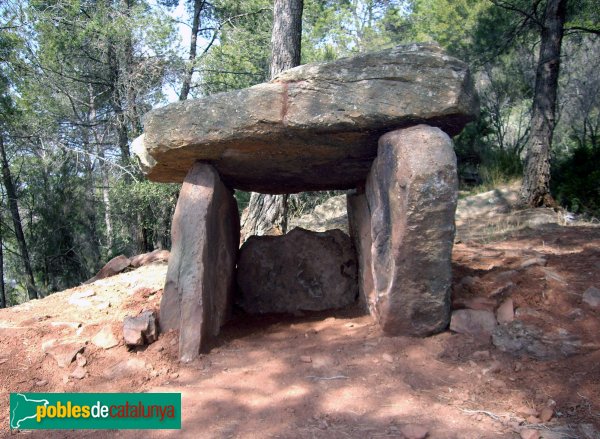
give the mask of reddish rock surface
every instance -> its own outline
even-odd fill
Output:
[[[113,276],[120,273],[126,269],[130,264],[130,259],[123,255],[119,255],[111,260],[105,264],[99,272],[92,278],[85,282],[87,284],[94,282],[98,280]]]
[[[213,166],[197,161],[188,173],[181,190],[172,223],[172,246],[167,275],[161,303],[159,323],[162,330],[178,329],[180,338],[179,344],[181,361],[190,361],[198,356],[201,349],[205,349],[212,338],[218,335],[221,327],[229,317],[234,284],[234,272],[239,242],[239,215],[232,191],[223,184]]]
[[[371,234],[371,223],[370,214],[365,193],[347,195],[347,204],[349,231],[357,254],[358,270],[359,299],[362,306],[367,310],[375,308],[376,298],[373,282],[371,248],[372,243]]]
[[[424,125],[390,132],[380,138],[377,157],[373,163],[366,185],[366,196],[371,216],[371,251],[375,296],[375,303],[371,305],[371,311],[377,318],[384,331],[389,334],[424,336],[444,330],[450,321],[451,255],[455,230],[454,221],[458,186],[455,155],[451,139],[442,130]]]
[[[168,262],[170,253],[168,250],[158,249],[151,252],[138,255],[134,256],[130,259],[130,264],[133,268],[137,268],[141,266],[156,262]]]
[[[260,314],[276,312],[294,313],[300,311],[316,311],[343,307],[352,303],[356,300],[358,293],[356,256],[350,238],[340,230],[332,230],[325,232],[313,232],[299,228],[295,229],[283,236],[251,236],[241,248],[238,262],[237,279],[240,294],[239,303],[249,313]]]

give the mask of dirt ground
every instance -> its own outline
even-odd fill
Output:
[[[166,264],[155,264],[15,307],[0,311],[0,412],[5,414],[0,436],[53,437],[326,438],[411,438],[410,428],[422,427],[430,438],[513,438],[528,437],[600,439],[600,311],[582,303],[582,293],[591,286],[600,287],[600,228],[592,224],[563,225],[559,222],[516,219],[540,217],[534,212],[516,213],[498,208],[487,199],[480,208],[465,215],[466,203],[458,217],[458,234],[453,256],[453,308],[495,309],[508,298],[513,299],[516,320],[538,329],[547,357],[501,351],[486,337],[447,332],[424,339],[384,336],[366,313],[356,308],[300,316],[274,315],[253,318],[238,313],[223,331],[216,347],[189,365],[177,363],[176,333],[162,334],[158,341],[143,349],[129,351],[120,339],[123,317],[159,307]],[[97,431],[21,432],[8,430],[8,392],[182,392],[182,431]],[[60,367],[50,351],[65,340],[84,350],[86,377],[79,379],[69,376],[77,364]],[[119,345],[105,350],[91,341],[107,325],[119,340]]]

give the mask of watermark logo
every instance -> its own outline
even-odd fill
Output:
[[[10,393],[10,428],[23,430],[34,429],[181,429],[181,393]]]

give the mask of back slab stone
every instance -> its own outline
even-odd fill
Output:
[[[172,248],[165,285],[160,308],[160,330],[179,329],[179,356],[181,361],[188,362],[196,358],[201,351],[207,348],[212,338],[218,335],[230,312],[235,281],[234,273],[238,250],[240,229],[238,209],[232,191],[224,185],[215,169],[209,164],[196,162],[189,171],[182,186],[172,222]]]
[[[367,270],[364,264],[370,264],[372,283],[369,276],[361,276],[363,282],[368,282],[360,289],[366,292],[366,302],[385,333],[392,335],[426,336],[446,329],[450,318],[451,258],[455,229],[454,218],[457,201],[458,185],[456,159],[451,138],[439,129],[424,124],[387,133],[379,139],[377,157],[373,163],[367,179],[365,191],[370,218],[370,257],[358,256],[361,272]]]

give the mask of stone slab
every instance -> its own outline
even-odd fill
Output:
[[[190,361],[197,357],[201,350],[208,348],[212,338],[219,334],[221,326],[225,323],[229,315],[235,279],[234,272],[239,242],[239,215],[232,191],[225,186],[212,166],[201,162],[196,162],[189,171],[181,190],[172,222],[172,246],[163,295],[161,300],[159,324],[162,331],[179,329],[179,354],[182,361]]]
[[[316,311],[343,307],[354,302],[358,293],[356,256],[349,236],[337,229],[324,232],[315,232],[296,228],[282,236],[251,236],[241,248],[238,263],[237,278],[240,294],[238,302],[246,311],[253,314],[276,313],[296,313],[300,311]]]
[[[370,309],[384,331],[391,335],[425,336],[444,330],[448,325],[450,317],[451,256],[455,229],[454,218],[457,201],[458,184],[455,153],[451,139],[441,129],[423,125],[386,133],[379,141],[378,153],[366,183],[366,195],[371,217],[371,259],[375,300]]]
[[[270,82],[244,89],[171,104],[147,113],[144,124],[145,134],[133,142],[132,149],[140,159],[143,170],[150,180],[161,182],[181,182],[196,159],[208,161],[216,168],[226,184],[233,188],[268,193],[291,193],[300,191],[353,188],[363,184],[377,151],[377,138],[389,131],[422,123],[439,127],[451,135],[459,133],[466,123],[473,120],[478,110],[477,99],[467,65],[445,54],[438,46],[429,44],[412,44],[326,63],[309,64],[282,72]]]

